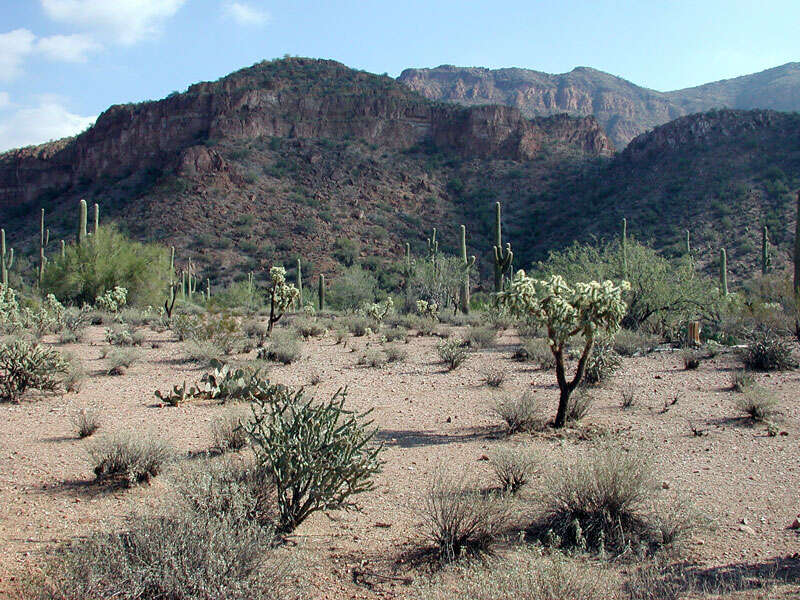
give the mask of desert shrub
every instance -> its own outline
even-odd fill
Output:
[[[593,349],[586,363],[585,372],[585,382],[589,384],[597,384],[607,380],[622,366],[622,360],[618,353],[614,350],[611,344],[608,340],[598,340]]]
[[[42,302],[35,298],[24,298],[21,306],[14,288],[4,287],[0,284],[0,332],[11,333],[18,333],[24,330],[40,339],[45,333],[60,332],[65,326],[65,309],[57,299],[50,293]]]
[[[627,384],[621,391],[621,407],[624,409],[628,409],[634,407],[636,403],[636,387],[632,384]]]
[[[670,261],[649,247],[629,238],[627,242],[627,270],[623,271],[619,241],[595,245],[581,244],[577,242],[564,250],[551,252],[547,261],[538,264],[537,272],[544,276],[554,273],[561,274],[570,284],[581,281],[628,280],[631,286],[624,296],[627,308],[621,324],[628,329],[640,329],[644,324],[657,331],[668,332],[687,320],[702,316],[710,316],[714,311],[718,295],[712,280],[699,274],[690,260],[684,259]]]
[[[62,383],[64,375],[67,371],[67,363],[59,352],[51,348],[21,340],[17,340],[0,344],[0,399],[17,403],[28,390],[33,389],[45,392],[54,392]]]
[[[404,290],[404,301],[406,307],[413,307],[418,300],[425,301],[429,307],[434,303],[437,307],[436,313],[441,309],[448,306],[452,299],[457,298],[459,287],[463,280],[463,262],[456,257],[437,254],[435,260],[427,259],[413,262],[407,275]]]
[[[544,515],[533,528],[547,544],[567,548],[619,554],[629,551],[646,553],[663,544],[658,526],[662,519],[657,511],[651,514],[650,509],[656,490],[652,462],[641,452],[605,446],[582,453],[574,462],[558,465],[544,477],[540,490]]]
[[[74,332],[68,329],[63,329],[59,334],[58,339],[60,344],[67,344],[78,343],[79,339],[78,335]]]
[[[579,387],[574,394],[571,395],[567,406],[566,419],[568,423],[577,423],[587,414],[592,404],[593,400],[588,390],[584,387]]]
[[[383,332],[383,336],[387,342],[393,342],[399,340],[405,340],[408,332],[404,329],[397,327],[388,327]]]
[[[210,365],[215,361],[223,362],[225,356],[222,348],[210,340],[199,340],[193,339],[186,344],[185,349],[190,361],[198,363],[201,365]]]
[[[479,562],[454,563],[449,570],[441,571],[430,578],[422,578],[413,586],[412,597],[416,600],[494,600],[512,598],[519,600],[607,600],[615,596],[609,591],[614,577],[607,572],[590,567],[583,563],[578,564],[559,553],[543,553],[534,549],[521,548],[501,557],[488,557]],[[656,600],[653,596],[647,600]]]
[[[228,309],[241,308],[251,311],[255,311],[264,305],[264,296],[261,290],[248,281],[239,281],[230,284],[222,290],[216,291],[212,297],[211,301],[212,305]]]
[[[539,462],[538,457],[526,448],[519,447],[499,448],[489,456],[490,464],[503,490],[508,492],[515,493],[522,487],[527,484],[530,478]]]
[[[327,292],[327,297],[331,307],[339,310],[356,311],[362,306],[375,300],[378,284],[375,276],[358,265],[354,265],[343,270],[331,283]]]
[[[507,374],[505,370],[498,368],[494,368],[486,371],[484,379],[487,385],[494,388],[498,388],[502,386],[506,378]]]
[[[138,434],[120,433],[98,442],[90,448],[89,453],[95,475],[98,480],[118,480],[129,485],[146,482],[158,475],[166,464],[172,460],[173,452],[169,445],[164,441],[149,434],[136,432]]]
[[[325,332],[325,328],[314,317],[302,317],[294,320],[292,326],[298,334],[304,338],[317,337],[322,336]]]
[[[525,431],[537,431],[546,428],[547,419],[544,415],[540,404],[532,393],[527,392],[519,396],[508,398],[493,405],[492,411],[506,423],[508,433],[512,434]]]
[[[363,337],[370,331],[370,323],[368,319],[361,315],[351,315],[341,319],[341,324],[346,327],[350,334],[356,337]]]
[[[348,336],[348,330],[341,328],[336,328],[333,333],[333,338],[336,344],[346,343]]]
[[[75,428],[77,437],[82,438],[88,437],[94,434],[100,427],[101,423],[99,411],[95,408],[91,407],[84,407],[72,416],[72,422]]]
[[[278,508],[278,531],[291,532],[315,511],[354,508],[353,496],[373,488],[372,476],[382,468],[379,454],[383,447],[371,444],[376,431],[366,419],[366,413],[358,414],[345,409],[346,390],[338,390],[330,400],[320,401],[306,398],[302,388],[294,392],[283,386],[272,386],[268,397],[256,399],[253,406],[253,416],[246,426],[252,441],[258,468],[269,474],[274,484]]]
[[[465,334],[465,341],[471,348],[480,349],[489,347],[494,344],[497,332],[494,328],[483,326],[485,327],[472,327],[468,328]]]
[[[464,475],[454,476],[440,469],[435,472],[432,483],[425,496],[421,514],[425,535],[434,544],[441,560],[446,561],[454,560],[466,552],[486,551],[507,528],[510,521],[510,512],[508,502],[501,496],[489,494],[485,495],[473,489]]]
[[[745,389],[741,394],[737,394],[734,400],[735,406],[738,411],[745,414],[756,422],[770,422],[778,413],[778,400],[771,392],[762,386],[754,383]]]
[[[301,355],[301,346],[296,336],[290,331],[277,331],[272,334],[269,344],[265,348],[259,349],[257,357],[286,365],[298,361]]]
[[[731,374],[731,388],[737,392],[743,392],[755,384],[755,379],[753,375],[743,370],[737,370]]]
[[[244,410],[236,408],[227,411],[213,420],[211,426],[212,437],[214,446],[222,452],[233,451],[238,451],[246,447],[248,443],[248,435],[244,426],[249,416],[249,410]]]
[[[613,346],[614,350],[619,354],[623,356],[632,356],[644,354],[657,347],[661,340],[659,336],[639,330],[622,329],[614,336]]]
[[[265,343],[269,336],[268,327],[267,323],[252,319],[245,322],[242,327],[242,330],[245,335],[252,340],[259,346],[261,346]]]
[[[97,297],[118,286],[127,289],[127,300],[129,304],[161,306],[164,299],[164,291],[169,281],[169,257],[167,248],[154,244],[143,244],[131,240],[111,226],[103,226],[82,244],[68,244],[64,257],[56,256],[49,261],[44,274],[43,289],[47,293],[52,293],[63,302],[75,304],[94,303]]]
[[[538,338],[533,339],[528,339],[524,340],[522,345],[515,353],[515,359],[534,363],[539,369],[550,369],[555,368],[556,361],[549,344],[546,339]]]
[[[694,370],[699,368],[701,358],[699,353],[696,350],[687,349],[682,352],[682,358],[685,371],[686,370]]]
[[[743,353],[742,358],[746,368],[758,371],[786,370],[795,368],[798,364],[793,357],[791,346],[788,342],[772,332],[764,331],[755,333]]]
[[[91,323],[91,314],[89,309],[85,307],[80,309],[70,307],[64,310],[64,328],[61,333],[63,334],[68,332],[72,334],[73,341],[81,341],[86,327]]]
[[[408,355],[407,351],[400,347],[393,345],[387,345],[384,349],[388,363],[392,363],[397,362],[402,362],[406,360]]]
[[[463,341],[459,339],[454,339],[450,340],[444,340],[437,345],[437,351],[441,360],[446,366],[449,371],[455,370],[464,363],[467,357],[467,352],[463,346]]]
[[[158,325],[161,319],[161,312],[149,306],[144,308],[128,307],[122,308],[116,317],[122,322],[128,324],[131,328]]]
[[[62,378],[61,384],[66,392],[79,392],[86,377],[86,372],[84,368],[82,360],[77,356],[69,352],[64,352],[63,357],[66,363],[66,369]]]
[[[290,584],[287,580],[287,559],[276,556],[273,543],[274,535],[272,528],[230,517],[227,513],[217,514],[205,511],[199,514],[179,514],[130,518],[126,531],[111,533],[97,533],[84,540],[60,548],[46,564],[42,578],[27,597],[39,599],[81,600],[91,598],[113,598],[121,600],[162,600],[167,598],[186,600],[207,600],[214,598],[229,600],[275,600],[300,596],[290,594]]]
[[[115,348],[109,352],[106,358],[107,362],[106,366],[107,368],[106,372],[110,375],[120,375],[124,374],[125,370],[131,367],[140,357],[140,353],[132,348]]]
[[[202,337],[201,332],[203,328],[203,322],[201,318],[196,315],[182,312],[172,317],[170,324],[170,328],[176,335],[179,341],[185,341],[191,339],[197,339]]]
[[[115,323],[105,330],[105,338],[108,343],[114,345],[130,346],[134,344],[133,336],[127,325],[120,323]]]
[[[385,352],[380,349],[370,349],[365,351],[359,359],[357,364],[375,368],[379,368],[384,366],[388,363],[388,358]]]

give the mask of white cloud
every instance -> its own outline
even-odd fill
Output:
[[[15,78],[20,74],[23,61],[33,50],[36,37],[32,32],[26,29],[17,29],[0,35],[0,80],[9,81]]]
[[[29,145],[38,144],[65,137],[76,135],[95,122],[96,116],[85,117],[69,112],[60,102],[58,98],[51,96],[44,96],[39,99],[39,103],[35,106],[24,107],[12,112],[7,118],[0,118],[0,152]]]
[[[73,35],[56,35],[45,38],[40,38],[36,44],[36,51],[53,60],[68,62],[86,62],[88,53],[99,49],[102,47],[90,37],[82,34],[75,34]]]
[[[187,0],[40,0],[43,10],[51,19],[95,31],[105,39],[127,45],[131,45],[159,33],[165,21],[174,15]]]
[[[268,23],[270,19],[270,15],[267,11],[242,2],[227,1],[223,6],[224,15],[234,20],[238,24],[244,26],[262,26]]]

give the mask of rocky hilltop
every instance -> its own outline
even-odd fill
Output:
[[[430,69],[406,69],[398,78],[410,88],[431,99],[454,102],[465,105],[493,104],[498,103],[516,107],[527,117],[566,113],[573,115],[594,115],[619,149],[624,148],[631,139],[644,132],[681,116],[714,108],[800,110],[800,63],[791,63],[763,72],[686,89],[663,93],[641,87],[621,78],[591,68],[579,67],[568,73],[554,75],[526,69],[512,68],[503,69],[465,68],[446,65]]]

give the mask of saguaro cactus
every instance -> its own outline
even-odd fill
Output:
[[[720,291],[724,296],[728,296],[727,269],[727,258],[726,251],[723,247],[720,252]]]
[[[320,274],[318,282],[318,298],[319,310],[320,312],[324,311],[325,301],[325,278],[324,274]]]
[[[437,229],[433,228],[431,237],[427,239],[429,259],[435,262],[438,251],[438,241],[436,240],[437,234]]]
[[[5,230],[0,228],[0,262],[1,280],[4,288],[8,288],[8,271],[13,265],[14,254],[13,247],[7,251],[6,245]]]
[[[685,230],[686,235],[685,240],[685,251],[687,255],[691,254],[690,236],[690,232],[687,228],[687,230]]]
[[[762,229],[762,246],[761,267],[762,275],[766,275],[771,265],[771,259],[769,249],[768,229],[765,224]]]
[[[301,308],[303,304],[303,298],[302,291],[303,293],[302,278],[301,260],[299,257],[297,260],[297,271],[296,276],[297,284],[297,288],[299,292],[298,303],[299,307]]]
[[[462,224],[460,230],[460,247],[461,259],[464,271],[462,285],[460,292],[460,310],[465,314],[469,313],[470,290],[470,272],[475,263],[476,258],[473,254],[468,260],[466,245],[466,227]]]
[[[93,211],[94,223],[93,234],[97,234],[99,227],[99,207],[98,203],[94,203],[93,207]]]
[[[628,273],[627,248],[627,219],[623,217],[622,222],[622,230],[621,245],[622,261],[623,279],[627,279]]]
[[[45,209],[41,209],[40,218],[40,235],[39,256],[38,279],[39,288],[41,289],[43,281],[46,262],[45,248],[49,240],[49,230],[47,237],[45,233]]]
[[[79,203],[79,221],[77,235],[77,244],[83,244],[87,237],[87,204],[85,200],[81,199]]]
[[[61,243],[61,258],[64,259],[66,258],[66,244],[64,240],[62,238]]]
[[[513,260],[513,253],[511,249],[511,244],[507,243],[504,250],[502,243],[501,208],[500,202],[495,203],[495,243],[493,248],[494,254],[495,278],[495,292],[497,293],[501,291],[503,287],[503,283],[505,274],[510,271]]]

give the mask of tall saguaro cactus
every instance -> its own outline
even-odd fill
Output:
[[[764,225],[762,229],[762,245],[761,268],[762,275],[766,275],[771,265],[771,259],[769,251],[768,226]]]
[[[463,275],[463,279],[459,299],[460,309],[463,314],[468,314],[469,310],[470,294],[470,272],[475,263],[476,258],[473,254],[468,260],[467,254],[466,241],[466,227],[462,224],[460,228],[460,257],[462,262],[462,266],[464,270]]]
[[[623,279],[627,279],[628,275],[627,245],[627,219],[623,217],[622,222],[622,230],[621,245],[622,261]]]
[[[46,262],[45,249],[46,246],[49,241],[49,230],[47,236],[45,233],[45,209],[42,208],[40,215],[40,234],[39,255],[38,278],[38,284],[40,289],[41,289],[43,281]]]
[[[724,296],[728,296],[727,267],[727,258],[726,251],[723,247],[720,252],[720,291]]]
[[[320,274],[318,282],[318,298],[319,310],[320,312],[324,311],[325,301],[325,278],[324,274]]]
[[[685,251],[687,255],[691,254],[690,233],[690,232],[687,228],[687,230],[685,230],[686,235],[685,238]]]
[[[0,262],[1,280],[4,288],[8,288],[8,270],[12,268],[14,257],[13,247],[7,251],[6,244],[5,230],[0,228]]]
[[[98,203],[94,203],[93,210],[94,214],[93,215],[94,221],[93,234],[97,234],[99,227],[99,207]]]
[[[303,302],[303,297],[302,292],[303,294],[302,277],[301,260],[299,257],[297,260],[297,271],[296,275],[297,279],[297,288],[299,292],[298,304],[299,308],[302,308]]]
[[[83,244],[87,237],[87,204],[85,200],[81,199],[79,203],[79,219],[77,235],[77,244]]]
[[[505,249],[503,248],[502,239],[501,210],[501,206],[500,202],[495,202],[495,243],[493,247],[494,257],[495,292],[499,293],[502,289],[505,274],[510,271],[513,259],[513,254],[510,243],[506,243]]]

